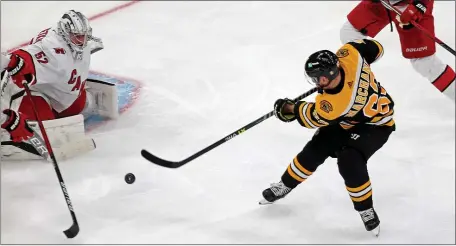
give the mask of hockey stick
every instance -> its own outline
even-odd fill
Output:
[[[211,145],[198,152],[183,160],[177,162],[169,161],[160,158],[143,149],[141,152],[142,156],[149,161],[163,167],[172,168],[178,168],[193,160],[220,145],[230,140],[265,120],[271,117],[274,113],[273,110],[254,121],[241,128],[219,140]],[[317,91],[316,86],[308,91],[294,99],[295,102],[300,100],[312,94]]]
[[[2,145],[12,145],[17,147],[33,153],[39,155],[45,159],[48,159],[48,152],[46,148],[44,146],[44,142],[41,138],[36,131],[33,131],[33,135],[28,141],[19,143],[15,143],[11,141],[7,141],[3,142],[0,143]],[[9,74],[5,69],[3,72],[2,70],[2,78],[0,86],[0,98],[1,98],[3,98],[6,88],[8,82],[8,78]],[[2,107],[0,104],[0,109],[2,109]],[[0,99],[0,103],[1,103],[1,99]],[[28,124],[27,122],[24,124]]]
[[[435,36],[426,29],[413,20],[411,20],[411,22],[414,26],[420,30],[427,36],[432,39],[438,44],[448,51],[452,54],[456,56],[456,52],[455,50],[451,48],[442,41]],[[388,2],[384,0],[380,0],[384,7],[394,12],[399,16],[401,16],[402,13]]]
[[[28,84],[25,82],[23,82],[24,88],[31,102],[37,122],[41,131],[47,151],[52,160],[53,165],[57,175],[58,179],[60,185],[69,209],[73,222],[72,226],[68,229],[63,232],[69,238],[74,238],[79,232],[79,226],[73,208],[68,192],[59,168],[48,137],[42,122],[39,118],[37,109],[32,99],[32,96]]]

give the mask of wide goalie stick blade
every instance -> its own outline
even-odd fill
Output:
[[[188,162],[183,161],[179,162],[174,162],[165,160],[158,157],[143,149],[141,152],[141,154],[143,157],[149,161],[154,163],[160,166],[170,168],[177,168],[187,163]]]

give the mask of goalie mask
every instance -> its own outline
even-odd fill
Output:
[[[57,27],[58,34],[66,41],[70,48],[76,60],[77,59],[82,59],[83,50],[87,45],[88,40],[91,38],[92,32],[92,28],[90,27],[88,19],[80,12],[72,10],[70,10],[63,15],[59,21]]]

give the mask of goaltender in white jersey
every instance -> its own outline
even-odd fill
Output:
[[[92,37],[92,29],[87,18],[78,11],[70,10],[63,15],[55,27],[48,28],[42,31],[25,46],[1,57],[1,68],[7,72],[2,80],[2,103],[1,108],[3,112],[2,128],[9,132],[9,139],[2,134],[2,156],[11,159],[20,159],[24,157],[16,152],[25,150],[16,143],[21,142],[29,137],[29,131],[26,130],[27,124],[11,124],[17,122],[30,121],[30,126],[34,128],[36,119],[33,106],[37,107],[39,120],[43,120],[52,144],[53,140],[57,148],[70,140],[78,141],[85,138],[82,114],[93,113],[112,118],[117,118],[117,95],[115,91],[115,86],[102,86],[102,84],[87,81],[92,54],[104,48],[101,38]],[[31,98],[25,95],[23,83],[27,83],[31,90],[32,94]],[[7,144],[15,141],[16,144]]]

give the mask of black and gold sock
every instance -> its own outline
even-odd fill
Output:
[[[315,170],[310,170],[303,165],[299,162],[297,157],[295,157],[292,162],[288,165],[287,169],[282,176],[281,181],[288,187],[293,189],[294,188],[301,183],[307,179]]]

